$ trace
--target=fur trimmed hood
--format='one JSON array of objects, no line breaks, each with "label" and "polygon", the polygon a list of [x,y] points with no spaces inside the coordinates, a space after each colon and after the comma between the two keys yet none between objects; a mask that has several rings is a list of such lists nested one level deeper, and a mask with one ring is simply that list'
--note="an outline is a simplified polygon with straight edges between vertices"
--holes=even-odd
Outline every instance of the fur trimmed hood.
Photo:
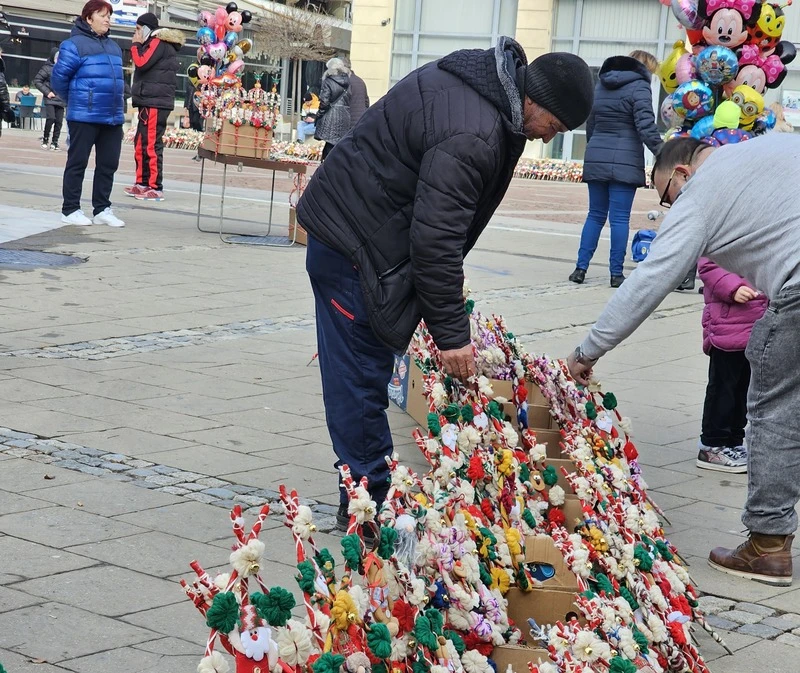
[{"label": "fur trimmed hood", "polygon": [[182,48],[184,45],[186,40],[182,31],[176,29],[166,28],[160,28],[152,33],[152,37],[156,37],[162,41],[172,44],[178,49]]}]

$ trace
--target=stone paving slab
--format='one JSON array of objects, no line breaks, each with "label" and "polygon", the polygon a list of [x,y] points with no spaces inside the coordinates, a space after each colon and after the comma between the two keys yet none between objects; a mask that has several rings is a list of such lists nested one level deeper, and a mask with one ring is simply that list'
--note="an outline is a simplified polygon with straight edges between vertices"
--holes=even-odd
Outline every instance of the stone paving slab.
[{"label": "stone paving slab", "polygon": [[7,535],[0,537],[0,556],[3,560],[0,570],[0,585],[10,584],[34,578],[51,576],[96,564],[95,560],[70,553],[64,550],[38,544]]},{"label": "stone paving slab", "polygon": [[49,601],[54,601],[89,611],[96,614],[112,617],[116,617],[130,613],[133,606],[141,610],[176,603],[185,599],[172,583],[123,568],[111,566],[95,566],[89,568],[71,571],[55,578],[47,576],[13,585],[17,589]]},{"label": "stone paving slab", "polygon": [[3,643],[5,648],[31,658],[40,658],[52,663],[122,647],[154,639],[157,635],[153,631],[70,606],[52,602],[0,614],[0,631],[3,635]]}]

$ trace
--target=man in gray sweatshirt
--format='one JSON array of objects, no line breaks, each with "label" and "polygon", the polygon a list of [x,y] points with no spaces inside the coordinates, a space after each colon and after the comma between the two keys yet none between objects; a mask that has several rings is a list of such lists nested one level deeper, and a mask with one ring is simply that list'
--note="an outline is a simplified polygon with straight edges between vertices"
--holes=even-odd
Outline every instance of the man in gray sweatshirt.
[{"label": "man in gray sweatshirt", "polygon": [[742,519],[750,538],[736,549],[712,549],[708,563],[723,572],[780,586],[792,584],[791,547],[798,521],[795,508],[800,496],[800,265],[800,137],[786,134],[770,134],[746,142],[717,149],[690,138],[669,141],[659,154],[654,169],[654,181],[664,207],[673,206],[664,221],[646,259],[615,294],[582,344],[569,356],[570,371],[579,382],[586,382],[597,360],[632,334],[684,277],[702,255],[747,279],[770,299],[769,311],[754,327],[746,352],[752,371],[748,400],[749,483],[747,501]]}]

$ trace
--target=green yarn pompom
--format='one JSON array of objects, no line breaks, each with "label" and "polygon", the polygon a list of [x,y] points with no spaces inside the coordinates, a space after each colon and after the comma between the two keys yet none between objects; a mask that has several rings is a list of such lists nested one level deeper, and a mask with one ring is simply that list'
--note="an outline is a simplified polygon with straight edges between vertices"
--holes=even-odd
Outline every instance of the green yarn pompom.
[{"label": "green yarn pompom", "polygon": [[417,658],[412,667],[412,673],[430,673],[430,666],[421,652],[417,654]]},{"label": "green yarn pompom", "polygon": [[593,420],[597,418],[597,410],[596,405],[590,401],[585,404],[585,409],[586,415],[588,419]]},{"label": "green yarn pompom", "polygon": [[643,572],[648,572],[652,569],[653,563],[653,559],[648,550],[643,545],[639,544],[634,548],[634,561],[638,568]]},{"label": "green yarn pompom", "polygon": [[371,625],[367,635],[367,643],[370,650],[375,657],[379,659],[390,659],[392,648],[391,636],[387,626],[382,623],[376,622]]},{"label": "green yarn pompom", "polygon": [[252,594],[251,601],[256,607],[260,615],[273,627],[285,626],[287,622],[291,617],[291,611],[295,607],[296,603],[294,596],[287,590],[280,587],[275,587],[270,590],[269,594],[265,595],[259,592]]},{"label": "green yarn pompom", "polygon": [[635,664],[628,660],[618,656],[611,660],[609,668],[609,673],[637,673],[638,670]]},{"label": "green yarn pompom", "polygon": [[491,400],[488,404],[486,408],[486,414],[501,421],[505,420],[504,419],[504,413],[501,405],[495,400]]},{"label": "green yarn pompom", "polygon": [[597,585],[598,591],[606,593],[607,596],[611,597],[615,595],[615,591],[613,585],[608,576],[602,573],[597,573],[595,579]]},{"label": "green yarn pompom", "polygon": [[613,393],[609,392],[603,396],[603,407],[608,410],[613,410],[618,406],[617,399]]},{"label": "green yarn pompom", "polygon": [[452,642],[459,656],[463,654],[466,650],[466,645],[464,641],[458,633],[454,631],[450,630],[444,630],[444,637]]},{"label": "green yarn pompom", "polygon": [[341,655],[325,652],[312,664],[313,673],[338,673],[345,661],[345,657]]},{"label": "green yarn pompom", "polygon": [[460,411],[459,407],[455,404],[449,404],[441,414],[451,423],[456,422],[459,417]]},{"label": "green yarn pompom", "polygon": [[466,405],[462,407],[460,414],[462,419],[466,423],[471,423],[474,419],[474,410],[471,405]]},{"label": "green yarn pompom", "polygon": [[558,475],[556,470],[551,464],[543,470],[541,475],[544,482],[549,488],[557,484],[558,480]]},{"label": "green yarn pompom", "polygon": [[225,634],[232,632],[237,626],[239,619],[239,605],[233,592],[221,592],[214,597],[213,602],[206,614],[206,623],[208,627]]},{"label": "green yarn pompom", "polygon": [[414,635],[418,643],[429,650],[434,651],[438,649],[438,640],[436,635],[433,630],[430,620],[426,615],[419,615],[416,620],[414,630]]},{"label": "green yarn pompom", "polygon": [[529,508],[525,508],[522,513],[522,518],[525,523],[531,528],[536,528],[536,522],[533,514]]},{"label": "green yarn pompom", "polygon": [[295,577],[301,590],[306,594],[313,595],[315,592],[316,572],[310,560],[305,560],[297,564],[297,568],[300,574]]},{"label": "green yarn pompom", "polygon": [[626,600],[633,611],[638,610],[640,606],[635,598],[628,588],[624,586],[620,586],[620,596]]},{"label": "green yarn pompom", "polygon": [[358,534],[351,534],[342,538],[341,542],[342,554],[344,558],[346,568],[351,571],[356,571],[360,573],[362,568],[361,549],[361,542]]},{"label": "green yarn pompom", "polygon": [[430,608],[424,612],[431,625],[432,632],[438,636],[443,634],[444,619],[442,613],[435,608]]},{"label": "green yarn pompom", "polygon": [[429,431],[435,436],[440,435],[441,431],[441,425],[438,414],[432,412],[427,415],[427,422]]},{"label": "green yarn pompom", "polygon": [[649,652],[649,643],[647,637],[634,625],[632,628],[633,637],[635,641],[638,646],[641,653],[646,656]]},{"label": "green yarn pompom", "polygon": [[675,558],[673,554],[669,548],[669,545],[665,541],[661,540],[655,540],[655,546],[662,558],[666,561],[671,561]]},{"label": "green yarn pompom", "polygon": [[474,309],[475,302],[471,299],[467,299],[465,303],[465,312],[469,315],[471,315]]},{"label": "green yarn pompom", "polygon": [[396,528],[386,527],[385,526],[380,528],[380,540],[378,548],[378,555],[382,558],[386,560],[390,559],[394,552],[394,548],[398,535]]}]

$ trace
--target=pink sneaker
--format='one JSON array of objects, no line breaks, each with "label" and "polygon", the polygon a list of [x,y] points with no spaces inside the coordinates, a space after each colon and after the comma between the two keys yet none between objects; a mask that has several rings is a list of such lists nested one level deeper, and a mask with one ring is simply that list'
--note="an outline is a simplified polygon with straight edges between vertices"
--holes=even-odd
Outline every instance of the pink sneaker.
[{"label": "pink sneaker", "polygon": [[160,201],[164,200],[163,192],[158,190],[152,189],[144,189],[144,190],[134,195],[137,200],[154,201]]},{"label": "pink sneaker", "polygon": [[137,195],[147,191],[146,187],[141,185],[135,184],[134,186],[125,188],[124,191],[128,196],[133,197],[137,197]]}]

